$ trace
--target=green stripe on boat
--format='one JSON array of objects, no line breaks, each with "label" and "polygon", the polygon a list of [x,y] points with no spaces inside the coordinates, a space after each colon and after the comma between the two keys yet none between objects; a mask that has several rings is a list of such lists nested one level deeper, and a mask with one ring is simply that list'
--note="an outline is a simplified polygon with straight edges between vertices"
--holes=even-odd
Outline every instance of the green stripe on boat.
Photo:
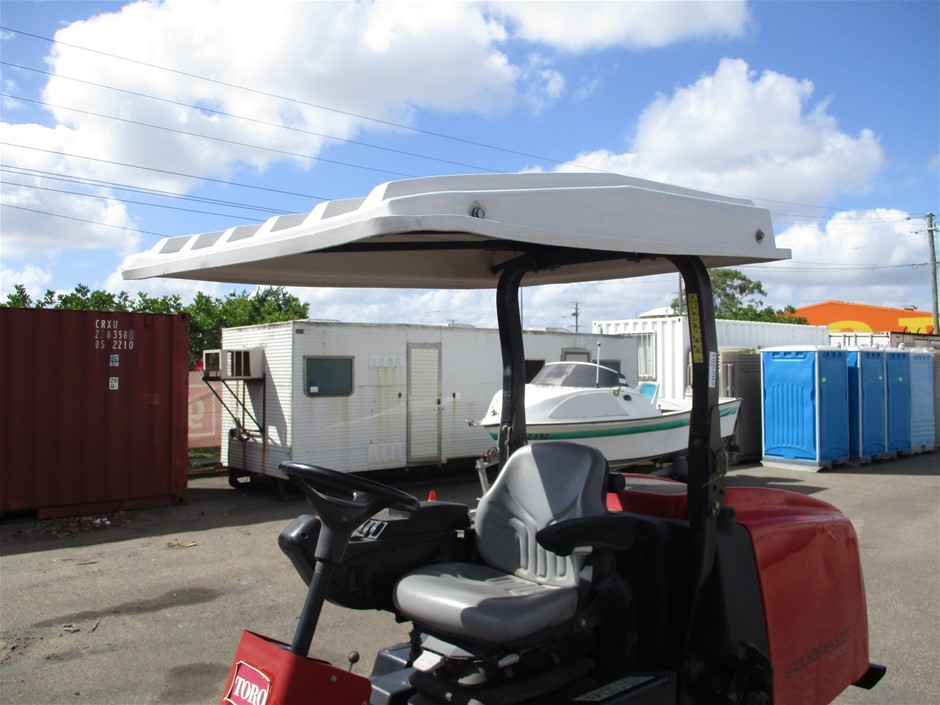
[{"label": "green stripe on boat", "polygon": [[[659,416],[649,423],[633,425],[629,427],[618,427],[605,429],[583,430],[579,431],[575,430],[559,432],[527,432],[527,440],[537,441],[552,440],[570,440],[622,436],[653,432],[666,431],[690,425],[689,415],[683,418],[662,420]],[[733,407],[719,411],[720,417],[724,417],[736,413],[736,409]],[[490,432],[491,439],[498,440],[498,433]]]}]

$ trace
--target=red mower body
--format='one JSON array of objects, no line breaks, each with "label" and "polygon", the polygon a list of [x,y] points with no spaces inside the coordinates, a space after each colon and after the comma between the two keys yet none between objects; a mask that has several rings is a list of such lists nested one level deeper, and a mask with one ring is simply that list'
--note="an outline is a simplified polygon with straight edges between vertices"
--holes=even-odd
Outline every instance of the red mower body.
[{"label": "red mower body", "polygon": [[370,680],[335,667],[325,661],[296,655],[290,652],[289,645],[248,631],[244,631],[234,658],[220,705],[296,705],[306,703],[315,704],[358,705],[369,702],[372,688]]},{"label": "red mower body", "polygon": [[[847,517],[830,504],[802,494],[774,489],[735,487],[727,489],[726,504],[735,509],[735,521],[750,534],[762,598],[770,658],[773,665],[772,698],[773,703],[828,703],[847,687],[861,678],[869,668],[867,610],[856,532]],[[628,489],[608,496],[608,508],[613,511],[627,511],[668,519],[687,520],[686,484],[662,478],[626,475]]]}]

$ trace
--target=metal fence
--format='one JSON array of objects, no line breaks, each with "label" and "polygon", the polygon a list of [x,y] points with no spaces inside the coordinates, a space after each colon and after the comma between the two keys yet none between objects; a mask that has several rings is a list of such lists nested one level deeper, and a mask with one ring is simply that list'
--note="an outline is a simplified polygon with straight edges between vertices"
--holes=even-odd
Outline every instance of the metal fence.
[{"label": "metal fence", "polygon": [[[189,372],[189,448],[203,448],[220,446],[223,406],[207,384],[202,378],[202,372]],[[222,385],[218,382],[209,382],[218,390]]]}]

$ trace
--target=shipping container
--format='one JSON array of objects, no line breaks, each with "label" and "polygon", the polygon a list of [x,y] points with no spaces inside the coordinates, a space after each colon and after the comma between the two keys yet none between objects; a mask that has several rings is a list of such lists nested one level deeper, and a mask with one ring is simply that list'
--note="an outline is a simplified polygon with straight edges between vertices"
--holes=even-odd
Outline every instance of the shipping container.
[{"label": "shipping container", "polygon": [[827,347],[779,347],[763,350],[761,354],[763,403],[763,463],[769,465],[784,463],[798,469],[818,470],[849,461],[849,427],[847,354],[845,350]]},{"label": "shipping container", "polygon": [[[229,467],[232,481],[245,474],[282,477],[277,465],[284,460],[307,462],[346,472],[369,471],[444,464],[459,459],[477,459],[494,444],[485,428],[469,424],[481,420],[503,379],[497,330],[452,326],[297,321],[223,329],[223,350],[205,352],[205,375],[224,384],[222,398],[230,412],[222,421],[222,463]],[[599,361],[623,373],[632,385],[637,383],[636,339],[556,331],[524,331],[526,366],[529,380],[547,362],[562,360]]]},{"label": "shipping container", "polygon": [[184,499],[187,485],[188,351],[188,315],[161,315],[57,310],[0,308],[0,397],[4,406],[0,435],[0,513],[55,517],[168,505]]},{"label": "shipping container", "polygon": [[829,344],[836,347],[851,348],[857,348],[872,347],[881,349],[892,348],[916,348],[921,349],[940,348],[940,335],[891,332],[839,332],[829,331]]}]

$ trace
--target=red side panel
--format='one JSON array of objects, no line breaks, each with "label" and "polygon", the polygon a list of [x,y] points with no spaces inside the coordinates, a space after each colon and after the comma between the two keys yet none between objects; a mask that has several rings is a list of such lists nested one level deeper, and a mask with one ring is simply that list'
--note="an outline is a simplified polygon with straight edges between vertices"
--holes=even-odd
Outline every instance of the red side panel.
[{"label": "red side panel", "polygon": [[607,494],[607,508],[612,511],[624,511],[671,519],[688,519],[686,484],[668,479],[643,475],[623,474],[627,488],[619,494],[611,493]]},{"label": "red side panel", "polygon": [[738,522],[747,528],[751,535],[758,567],[770,645],[770,657],[775,669],[773,699],[775,703],[828,703],[866,672],[869,664],[867,609],[856,534],[848,518],[831,505],[801,494],[769,489],[735,488],[728,491],[728,504],[735,506]]},{"label": "red side panel", "polygon": [[[773,703],[789,705],[803,703],[814,705],[828,703],[869,669],[867,611],[856,533],[849,520],[832,505],[799,493],[759,488],[727,488],[726,504],[735,507],[737,522],[749,531],[758,568],[770,650],[769,656],[774,667]],[[610,510],[634,512],[669,519],[687,519],[687,500],[684,484],[665,479],[646,476],[626,475],[627,489],[619,494],[608,494],[607,505]]]},{"label": "red side panel", "polygon": [[356,705],[369,702],[371,695],[371,684],[368,679],[337,668],[324,661],[291,654],[288,645],[245,630],[242,635],[222,697],[221,705],[297,705],[303,703],[317,704]]}]

